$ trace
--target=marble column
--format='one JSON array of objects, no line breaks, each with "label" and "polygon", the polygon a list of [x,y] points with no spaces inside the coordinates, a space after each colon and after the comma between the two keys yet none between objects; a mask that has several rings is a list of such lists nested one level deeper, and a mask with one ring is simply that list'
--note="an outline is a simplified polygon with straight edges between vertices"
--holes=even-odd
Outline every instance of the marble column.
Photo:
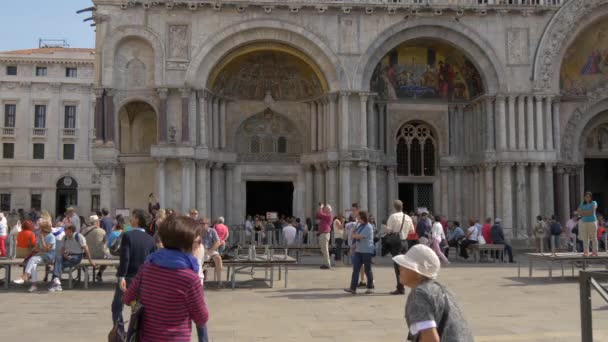
[{"label": "marble column", "polygon": [[472,184],[471,189],[473,197],[471,214],[476,218],[480,219],[480,222],[483,218],[479,215],[480,198],[479,179],[479,174],[476,166],[471,167],[471,182]]},{"label": "marble column", "polygon": [[376,139],[375,135],[376,131],[376,121],[374,118],[374,97],[370,96],[367,102],[367,147],[371,149],[375,149],[377,148],[375,143]]},{"label": "marble column", "polygon": [[337,127],[336,98],[337,98],[336,94],[328,94],[329,108],[329,137],[328,135],[329,141],[329,150],[336,150],[337,146],[338,136]]},{"label": "marble column", "polygon": [[98,145],[103,143],[104,138],[103,134],[104,128],[104,110],[103,112],[104,104],[103,105],[105,89],[101,88],[95,88],[95,93],[96,97],[95,104],[95,141]]},{"label": "marble column", "polygon": [[550,163],[546,163],[544,169],[545,173],[544,178],[545,183],[544,188],[545,190],[543,195],[545,204],[544,213],[547,217],[555,214],[554,198],[554,184],[553,177],[554,179],[553,168],[554,165]]},{"label": "marble column", "polygon": [[552,100],[552,96],[545,96],[545,133],[546,143],[545,145],[548,150],[554,150],[553,133],[553,125]]},{"label": "marble column", "polygon": [[464,155],[466,152],[465,144],[466,146],[466,132],[467,128],[465,124],[465,119],[466,115],[465,114],[464,105],[458,105],[457,107],[458,129],[457,129],[459,152],[460,155]]},{"label": "marble column", "polygon": [[316,208],[316,203],[314,203],[314,197],[313,190],[314,192],[313,173],[312,166],[307,164],[303,165],[305,176],[305,183],[306,187],[305,196],[305,210],[307,217],[314,217],[313,213]]},{"label": "marble column", "polygon": [[569,200],[571,211],[573,211],[577,210],[579,204],[577,200],[576,174],[575,176],[576,172],[574,168],[569,168],[569,191],[570,197],[569,195]]},{"label": "marble column", "polygon": [[492,98],[486,97],[485,101],[486,129],[486,151],[495,151],[495,135],[494,112],[494,104]]},{"label": "marble column", "polygon": [[338,208],[337,188],[338,188],[337,172],[338,162],[332,161],[327,163],[327,167],[326,174],[327,182],[326,193],[327,201],[334,207]]},{"label": "marble column", "polygon": [[191,189],[190,184],[190,171],[192,164],[193,166],[193,161],[190,159],[183,158],[185,159],[181,159],[182,173],[181,179],[182,187],[181,191],[182,197],[182,204],[181,202],[182,213],[187,213],[190,208],[190,193]]},{"label": "marble column", "polygon": [[220,145],[219,138],[220,123],[219,120],[219,104],[220,100],[217,98],[213,98],[212,107],[211,120],[212,124],[212,130],[213,148],[218,149]]},{"label": "marble column", "polygon": [[315,102],[311,102],[309,103],[310,107],[310,133],[311,151],[317,151],[317,121],[316,104]]},{"label": "marble column", "polygon": [[105,115],[105,126],[106,124],[105,133],[105,138],[106,142],[109,146],[113,146],[114,140],[115,127],[114,120],[116,114],[114,108],[114,95],[115,91],[112,89],[107,89],[106,92],[104,109]]},{"label": "marble column", "polygon": [[495,164],[486,164],[484,167],[484,174],[485,196],[484,200],[485,204],[485,217],[495,217],[494,208],[494,172]]},{"label": "marble column", "polygon": [[368,148],[368,128],[367,121],[368,123],[367,112],[367,108],[368,94],[364,93],[359,93],[360,101],[360,142],[362,148]]},{"label": "marble column", "polygon": [[214,123],[213,116],[215,106],[214,105],[214,100],[213,96],[209,91],[205,91],[206,100],[207,104],[206,111],[206,124],[207,140],[208,148],[214,148],[214,131],[213,133]]},{"label": "marble column", "polygon": [[234,176],[234,172],[235,164],[225,164],[225,200],[226,198],[225,207],[226,209],[224,213],[227,224],[235,224],[240,223],[235,220],[236,208],[236,204],[234,200],[234,187],[235,181]]},{"label": "marble column", "polygon": [[320,203],[325,203],[327,200],[325,196],[324,190],[325,188],[324,169],[322,164],[315,164],[315,176],[314,180],[315,184],[315,204]]},{"label": "marble column", "polygon": [[455,209],[455,213],[456,219],[462,222],[463,218],[463,190],[462,181],[463,183],[462,177],[463,167],[459,166],[454,167],[455,181],[455,204],[454,202]]},{"label": "marble column", "polygon": [[517,99],[518,108],[517,133],[517,148],[520,150],[526,150],[526,131],[525,108],[525,97],[520,95]]},{"label": "marble column", "polygon": [[397,190],[398,184],[397,186],[396,171],[396,167],[392,165],[386,167],[387,171],[387,195],[388,199],[387,201],[388,207],[391,211],[393,201],[397,199],[398,199],[397,192],[398,188]]},{"label": "marble column", "polygon": [[340,141],[339,148],[342,150],[348,149],[349,145],[349,135],[350,131],[349,116],[349,99],[350,94],[343,91],[340,95],[341,110],[340,113]]},{"label": "marble column", "polygon": [[362,209],[369,211],[368,194],[368,163],[362,161],[358,163],[359,169],[359,203]]},{"label": "marble column", "polygon": [[450,170],[449,167],[441,167],[440,169],[441,185],[441,191],[440,195],[441,199],[441,214],[449,218],[449,197],[448,184],[449,174]]},{"label": "marble column", "polygon": [[564,172],[563,167],[557,165],[555,172],[555,192],[556,214],[558,222],[565,223],[564,218],[568,213],[563,211],[564,207],[563,205],[564,199],[564,195],[563,182]]},{"label": "marble column", "polygon": [[369,211],[374,217],[378,218],[378,207],[377,192],[378,194],[377,185],[377,168],[375,164],[370,164],[368,175],[369,179],[368,183],[369,205]]},{"label": "marble column", "polygon": [[508,99],[509,104],[508,109],[508,135],[509,133],[508,144],[509,150],[516,150],[516,108],[515,104],[516,96],[509,96]]},{"label": "marble column", "polygon": [[576,207],[577,209],[580,202],[581,204],[583,197],[583,180],[582,178],[583,174],[582,168],[577,166],[575,169],[575,199]]},{"label": "marble column", "polygon": [[531,163],[530,167],[530,220],[528,230],[528,235],[531,236],[532,228],[534,227],[537,215],[542,215],[540,205],[540,188],[539,167],[540,163]]},{"label": "marble column", "polygon": [[557,152],[558,157],[560,154],[561,143],[560,128],[560,103],[561,105],[560,99],[556,97],[553,103],[553,114],[552,119],[553,125],[552,130],[553,128],[553,135],[554,147]]},{"label": "marble column", "polygon": [[209,171],[207,161],[198,160],[196,163],[196,169],[197,173],[196,178],[196,206],[198,209],[201,217],[209,217],[209,209],[207,199],[207,195],[209,191],[207,187],[207,180],[209,176]]},{"label": "marble column", "polygon": [[211,215],[210,219],[213,220],[217,219],[217,217],[222,216],[223,212],[224,184],[223,169],[223,165],[220,163],[213,163],[211,171],[211,178],[210,182],[211,188],[211,196],[210,194],[211,202]]},{"label": "marble column", "polygon": [[573,211],[570,205],[570,193],[569,180],[569,176],[567,168],[563,168],[563,173],[561,181],[562,181],[563,197],[562,196],[561,206],[563,207],[562,211],[564,216],[560,218],[563,225],[569,219],[572,212]]},{"label": "marble column", "polygon": [[507,126],[505,102],[505,96],[496,96],[496,106],[497,114],[498,118],[496,127],[497,143],[498,144],[497,148],[499,151],[503,151],[507,149]]},{"label": "marble column", "polygon": [[166,181],[166,159],[162,158],[157,159],[157,186],[156,190],[158,195],[158,200],[161,206],[161,207],[165,208],[167,205],[165,197]]},{"label": "marble column", "polygon": [[514,228],[514,237],[522,237],[527,235],[526,227],[528,223],[528,219],[527,210],[528,210],[526,184],[526,163],[516,163],[516,206],[517,214],[516,216],[517,220],[516,224]]},{"label": "marble column", "polygon": [[344,212],[349,209],[351,204],[350,183],[350,168],[352,163],[348,161],[341,161],[339,166],[340,170],[340,188],[341,192],[340,199],[340,212]]},{"label": "marble column", "polygon": [[202,89],[199,93],[199,100],[200,114],[198,118],[198,124],[199,144],[201,147],[206,148],[208,147],[207,136],[207,131],[208,129],[207,124],[207,120],[208,98],[207,93]]},{"label": "marble column", "polygon": [[100,206],[103,208],[112,208],[112,186],[113,166],[103,167],[99,168],[100,170]]},{"label": "marble column", "polygon": [[190,110],[189,108],[190,104],[190,100],[191,90],[187,88],[180,88],[181,100],[181,139],[182,143],[186,143],[186,144],[190,142],[190,137],[189,132],[190,128]]},{"label": "marble column", "polygon": [[544,117],[543,108],[543,96],[535,96],[536,104],[536,123],[535,121],[536,127],[536,146],[537,150],[541,151],[545,149],[545,145],[543,117]]},{"label": "marble column", "polygon": [[322,105],[319,101],[315,101],[316,115],[316,125],[317,123],[316,134],[317,132],[316,139],[317,149],[319,150],[323,150],[324,146],[323,145],[323,116]]},{"label": "marble column", "polygon": [[167,104],[168,88],[158,88],[157,93],[159,97],[158,122],[157,131],[158,129],[158,140],[159,144],[165,144],[167,141]]},{"label": "marble column", "polygon": [[502,193],[503,199],[503,226],[505,233],[505,237],[509,238],[513,236],[513,210],[512,203],[513,205],[512,196],[512,163],[506,163],[502,165],[502,181],[503,189]]},{"label": "marble column", "polygon": [[534,117],[534,96],[526,96],[526,105],[527,107],[525,115],[526,117],[526,144],[527,150],[535,150],[535,140]]},{"label": "marble column", "polygon": [[219,123],[220,128],[218,132],[220,136],[219,141],[220,139],[220,149],[225,149],[227,141],[226,136],[227,131],[226,130],[226,117],[227,113],[226,110],[227,104],[227,100],[223,99],[222,99],[220,104],[219,121],[220,125]]}]

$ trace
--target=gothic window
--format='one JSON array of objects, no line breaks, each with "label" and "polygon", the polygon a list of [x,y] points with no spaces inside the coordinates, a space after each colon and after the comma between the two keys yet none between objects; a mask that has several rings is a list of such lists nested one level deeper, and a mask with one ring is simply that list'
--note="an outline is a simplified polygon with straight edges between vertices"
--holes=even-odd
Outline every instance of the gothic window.
[{"label": "gothic window", "polygon": [[284,137],[279,137],[277,143],[277,152],[280,153],[287,153],[287,139]]},{"label": "gothic window", "polygon": [[260,142],[258,137],[256,136],[255,136],[251,138],[250,147],[250,152],[253,153],[260,153]]},{"label": "gothic window", "polygon": [[397,145],[396,153],[397,155],[397,173],[401,176],[434,176],[436,167],[435,163],[436,155],[436,139],[430,127],[424,123],[416,122],[409,122],[402,126],[398,132],[396,141]]}]

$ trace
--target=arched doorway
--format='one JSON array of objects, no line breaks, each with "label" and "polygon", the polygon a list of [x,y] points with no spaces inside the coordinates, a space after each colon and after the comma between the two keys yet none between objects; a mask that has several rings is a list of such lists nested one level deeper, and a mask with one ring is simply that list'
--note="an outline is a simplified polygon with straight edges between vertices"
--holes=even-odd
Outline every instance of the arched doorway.
[{"label": "arched doorway", "polygon": [[155,109],[148,103],[141,101],[133,101],[124,105],[119,111],[118,116],[119,120],[120,152],[119,159],[124,166],[124,180],[123,199],[125,208],[142,208],[147,206],[147,196],[150,192],[154,192],[154,184],[156,184],[156,165],[154,161],[150,156],[150,148],[157,143],[157,119]]},{"label": "arched doorway", "polygon": [[[607,210],[608,206],[608,120],[591,127],[585,137],[583,150],[584,152],[584,190],[593,192],[594,200],[598,202],[598,212],[604,213],[604,215],[608,214]],[[608,113],[602,113],[605,115]]]},{"label": "arched doorway", "polygon": [[65,213],[66,208],[70,207],[74,207],[78,205],[78,186],[77,181],[73,178],[69,176],[65,176],[58,180],[56,186],[56,216],[61,215]]}]

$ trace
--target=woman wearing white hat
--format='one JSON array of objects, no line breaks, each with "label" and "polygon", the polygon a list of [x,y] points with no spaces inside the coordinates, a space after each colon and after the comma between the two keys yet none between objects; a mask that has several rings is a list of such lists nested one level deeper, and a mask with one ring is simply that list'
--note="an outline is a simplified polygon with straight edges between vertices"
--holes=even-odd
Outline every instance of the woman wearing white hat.
[{"label": "woman wearing white hat", "polygon": [[400,280],[402,284],[412,289],[407,301],[405,311],[406,320],[409,330],[408,340],[418,342],[449,342],[453,341],[464,342],[474,341],[473,335],[465,320],[462,312],[451,293],[442,285],[435,281],[440,268],[440,262],[433,250],[426,246],[420,244],[413,247],[404,255],[397,256],[392,259],[400,266]]}]

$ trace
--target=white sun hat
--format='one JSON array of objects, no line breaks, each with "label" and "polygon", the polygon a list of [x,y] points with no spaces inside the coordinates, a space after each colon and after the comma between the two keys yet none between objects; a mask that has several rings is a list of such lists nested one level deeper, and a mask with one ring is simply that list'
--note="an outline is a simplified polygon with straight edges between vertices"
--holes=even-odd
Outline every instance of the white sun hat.
[{"label": "white sun hat", "polygon": [[440,267],[440,260],[432,249],[422,244],[417,244],[408,250],[408,252],[404,255],[399,255],[393,258],[393,261],[399,265],[422,275],[430,279],[435,279],[439,273]]}]

